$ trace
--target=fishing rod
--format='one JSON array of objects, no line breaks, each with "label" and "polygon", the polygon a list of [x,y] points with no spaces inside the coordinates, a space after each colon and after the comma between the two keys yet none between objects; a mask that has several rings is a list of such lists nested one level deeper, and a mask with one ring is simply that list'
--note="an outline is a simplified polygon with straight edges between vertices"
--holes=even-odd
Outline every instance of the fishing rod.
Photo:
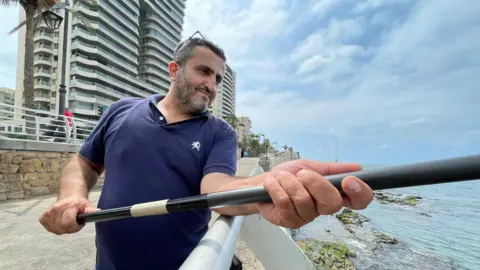
[{"label": "fishing rod", "polygon": [[[394,166],[326,176],[324,178],[329,181],[342,193],[341,181],[348,176],[355,176],[362,180],[374,190],[378,190],[417,186],[474,180],[480,180],[480,155],[467,156]],[[168,199],[136,204],[129,206],[78,214],[77,223],[99,222],[125,218],[167,214],[174,212],[209,208],[209,209],[246,204],[272,202],[271,198],[263,186],[224,191],[174,199]]]}]

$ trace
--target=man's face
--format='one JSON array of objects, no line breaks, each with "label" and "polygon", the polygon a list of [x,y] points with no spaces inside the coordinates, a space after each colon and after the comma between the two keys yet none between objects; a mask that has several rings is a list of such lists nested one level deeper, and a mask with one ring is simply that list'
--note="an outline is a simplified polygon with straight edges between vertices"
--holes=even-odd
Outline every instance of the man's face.
[{"label": "man's face", "polygon": [[194,51],[192,57],[189,59],[184,67],[177,71],[174,86],[175,95],[179,101],[185,113],[196,115],[205,112],[212,104],[215,99],[217,88],[223,78],[225,67],[225,61],[207,48],[203,47],[197,47]]}]

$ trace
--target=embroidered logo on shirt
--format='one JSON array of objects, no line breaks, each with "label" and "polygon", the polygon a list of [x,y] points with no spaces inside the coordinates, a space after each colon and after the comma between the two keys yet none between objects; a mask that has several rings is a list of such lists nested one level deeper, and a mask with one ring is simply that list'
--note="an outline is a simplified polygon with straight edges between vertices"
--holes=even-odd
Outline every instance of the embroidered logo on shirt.
[{"label": "embroidered logo on shirt", "polygon": [[195,150],[199,151],[201,146],[200,142],[196,141],[192,143],[192,149],[197,149]]}]

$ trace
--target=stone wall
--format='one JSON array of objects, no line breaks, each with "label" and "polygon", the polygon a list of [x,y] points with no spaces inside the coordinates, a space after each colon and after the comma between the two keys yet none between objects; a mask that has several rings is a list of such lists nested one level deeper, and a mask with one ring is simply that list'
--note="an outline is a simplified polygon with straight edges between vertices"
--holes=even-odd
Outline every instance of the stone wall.
[{"label": "stone wall", "polygon": [[[7,147],[3,141],[0,145],[0,201],[19,199],[27,199],[36,196],[52,194],[57,194],[59,186],[59,179],[61,171],[64,166],[71,158],[76,151],[73,147],[54,143],[42,145],[34,145],[34,147],[26,147],[24,143],[18,144],[12,144]],[[103,175],[98,181],[97,186],[103,185]],[[31,142],[29,146],[36,143]],[[6,147],[15,149],[5,149]]]}]

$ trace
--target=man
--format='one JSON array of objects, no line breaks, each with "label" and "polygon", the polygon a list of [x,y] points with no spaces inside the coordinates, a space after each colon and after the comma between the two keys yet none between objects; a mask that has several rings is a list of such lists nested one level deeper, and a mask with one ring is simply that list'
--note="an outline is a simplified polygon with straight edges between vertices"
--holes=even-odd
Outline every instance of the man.
[{"label": "man", "polygon": [[[102,117],[75,157],[66,165],[61,176],[58,201],[40,217],[40,222],[47,230],[56,234],[76,233],[85,226],[75,222],[76,214],[98,210],[88,200],[88,192],[95,184],[99,175],[106,169],[105,180],[98,206],[101,210],[169,198],[170,199],[232,189],[263,185],[272,197],[273,203],[254,204],[216,209],[219,213],[227,215],[243,215],[258,213],[274,224],[291,228],[298,228],[314,220],[317,216],[335,213],[344,206],[354,209],[364,209],[373,199],[372,190],[360,180],[352,177],[346,178],[342,183],[346,196],[342,196],[322,175],[350,172],[362,169],[357,164],[322,163],[305,160],[299,160],[282,164],[258,176],[246,178],[235,178],[237,138],[234,129],[223,120],[210,115],[208,108],[215,99],[217,89],[224,75],[226,58],[222,50],[210,42],[202,39],[191,38],[179,45],[169,67],[171,86],[166,96],[155,95],[148,99],[134,98],[123,99],[112,104]],[[138,218],[124,219],[96,223],[97,269],[178,269],[208,229],[210,210],[199,210]]]}]

